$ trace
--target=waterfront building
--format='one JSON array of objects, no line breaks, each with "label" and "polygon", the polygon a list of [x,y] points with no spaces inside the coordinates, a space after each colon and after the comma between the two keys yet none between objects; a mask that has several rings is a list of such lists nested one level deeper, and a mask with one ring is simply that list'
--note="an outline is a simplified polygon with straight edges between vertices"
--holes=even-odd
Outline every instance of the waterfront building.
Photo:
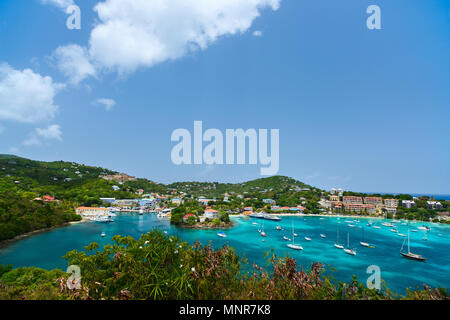
[{"label": "waterfront building", "polygon": [[212,220],[213,219],[219,218],[218,217],[218,211],[216,210],[210,209],[206,209],[204,213],[204,217]]},{"label": "waterfront building", "polygon": [[339,201],[332,201],[331,204],[331,208],[334,209],[342,209],[343,205],[343,203]]},{"label": "waterfront building", "polygon": [[156,204],[155,199],[147,198],[149,199],[139,199],[139,205],[140,207],[149,208],[154,208]]},{"label": "waterfront building", "polygon": [[397,208],[398,206],[398,200],[396,199],[386,199],[385,198],[384,203],[387,209],[388,208]]},{"label": "waterfront building", "polygon": [[374,204],[369,204],[351,203],[344,203],[344,209],[347,211],[357,212],[366,211],[371,214],[377,214],[376,207]]},{"label": "waterfront building", "polygon": [[364,199],[364,203],[367,204],[372,204],[376,206],[381,206],[383,203],[383,199],[380,197],[365,197]]},{"label": "waterfront building", "polygon": [[387,213],[394,214],[398,213],[397,212],[397,208],[387,207],[385,209]]},{"label": "waterfront building", "polygon": [[346,204],[363,204],[363,202],[362,197],[356,196],[344,196],[343,199],[343,203]]},{"label": "waterfront building", "polygon": [[330,195],[330,201],[335,202],[336,202],[340,201],[340,197],[338,195],[332,194],[334,195]]},{"label": "waterfront building", "polygon": [[439,210],[443,208],[442,204],[440,202],[434,201],[427,201],[428,207],[430,209]]},{"label": "waterfront building", "polygon": [[133,207],[139,204],[139,201],[135,199],[116,199],[116,201],[114,203],[115,206],[122,207]]},{"label": "waterfront building", "polygon": [[408,208],[408,209],[416,206],[416,205],[415,201],[411,200],[402,200],[402,205],[404,208]]},{"label": "waterfront building", "polygon": [[76,209],[76,213],[84,218],[92,219],[93,218],[101,217],[105,217],[109,216],[110,212],[110,209],[106,208],[85,207],[84,207],[79,207]]}]

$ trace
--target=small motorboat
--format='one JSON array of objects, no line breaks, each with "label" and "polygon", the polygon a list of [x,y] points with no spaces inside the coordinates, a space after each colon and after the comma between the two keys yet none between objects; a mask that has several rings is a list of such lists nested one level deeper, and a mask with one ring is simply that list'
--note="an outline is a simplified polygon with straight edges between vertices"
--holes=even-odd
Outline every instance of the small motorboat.
[{"label": "small motorboat", "polygon": [[305,237],[306,242],[307,241],[311,241],[311,238],[307,237]]},{"label": "small motorboat", "polygon": [[294,237],[298,237],[298,234],[294,233],[293,234]]},{"label": "small motorboat", "polygon": [[228,237],[227,236],[226,234],[222,233],[217,233],[218,236],[224,238]]},{"label": "small motorboat", "polygon": [[371,246],[367,243],[362,241],[361,240],[360,245],[365,247],[369,247]]},{"label": "small motorboat", "polygon": [[320,234],[321,239],[322,238],[326,238],[326,235],[322,234]]},{"label": "small motorboat", "polygon": [[398,236],[405,237],[407,237],[407,235],[400,233],[398,233]]},{"label": "small motorboat", "polygon": [[101,235],[101,237],[105,237],[106,235],[106,233],[102,232]]},{"label": "small motorboat", "polygon": [[352,227],[352,228],[356,226],[352,224],[349,224],[348,227]]},{"label": "small motorboat", "polygon": [[373,229],[381,229],[381,227],[377,226],[373,226]]},{"label": "small motorboat", "polygon": [[344,246],[340,244],[336,244],[335,242],[334,247],[335,247],[339,249],[344,249]]},{"label": "small motorboat", "polygon": [[265,232],[261,232],[261,236],[266,237],[267,237],[266,233]]},{"label": "small motorboat", "polygon": [[395,229],[390,229],[391,232],[396,233],[399,231]]},{"label": "small motorboat", "polygon": [[286,241],[291,241],[291,239],[287,238],[289,237],[283,236],[283,239]]},{"label": "small motorboat", "polygon": [[277,230],[281,231],[283,229],[281,227],[277,225],[276,228]]}]

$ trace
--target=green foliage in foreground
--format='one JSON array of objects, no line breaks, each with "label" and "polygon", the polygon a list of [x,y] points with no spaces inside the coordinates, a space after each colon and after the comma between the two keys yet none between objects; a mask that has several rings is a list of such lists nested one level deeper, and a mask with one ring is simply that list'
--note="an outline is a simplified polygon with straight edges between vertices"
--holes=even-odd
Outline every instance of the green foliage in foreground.
[{"label": "green foliage in foreground", "polygon": [[[381,292],[368,289],[355,278],[350,284],[334,284],[327,278],[322,276],[323,266],[319,263],[313,264],[309,271],[299,270],[295,260],[289,257],[279,258],[273,255],[268,259],[273,271],[269,273],[259,266],[254,265],[252,271],[245,272],[247,262],[239,258],[232,248],[226,246],[215,251],[209,246],[203,246],[198,243],[192,246],[173,236],[168,237],[159,231],[155,230],[144,235],[138,240],[128,237],[114,236],[114,244],[105,246],[102,251],[98,249],[98,244],[94,243],[85,248],[87,252],[72,251],[65,256],[70,265],[79,265],[82,275],[82,288],[78,290],[69,290],[66,284],[69,275],[59,270],[47,271],[35,268],[22,268],[12,270],[8,267],[0,268],[0,299],[106,299],[110,300],[127,299],[220,299],[334,299],[395,299],[388,289]],[[403,299],[449,299],[445,289],[436,289],[426,288],[419,291],[409,291]]]}]

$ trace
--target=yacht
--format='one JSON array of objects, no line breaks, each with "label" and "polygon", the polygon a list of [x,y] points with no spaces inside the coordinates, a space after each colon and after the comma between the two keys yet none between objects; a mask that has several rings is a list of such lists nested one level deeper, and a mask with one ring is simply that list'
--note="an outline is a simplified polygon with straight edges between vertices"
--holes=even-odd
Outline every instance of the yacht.
[{"label": "yacht", "polygon": [[293,236],[292,239],[292,243],[287,244],[287,247],[291,248],[289,249],[298,250],[303,250],[303,247],[299,245],[296,245],[294,240],[295,238],[295,237],[293,222],[292,223],[292,232]]},{"label": "yacht", "polygon": [[406,239],[405,240],[400,251],[400,254],[404,257],[410,259],[424,262],[427,259],[422,256],[417,254],[411,253],[410,248],[410,244],[409,229],[407,238],[408,242],[408,253],[402,252]]},{"label": "yacht", "polygon": [[356,256],[356,251],[352,249],[350,249],[349,242],[349,232],[348,235],[347,248],[344,249],[344,252],[350,255]]},{"label": "yacht", "polygon": [[340,244],[339,243],[339,229],[337,229],[337,233],[336,244],[335,242],[334,247],[338,248],[339,249],[344,249],[344,246]]}]

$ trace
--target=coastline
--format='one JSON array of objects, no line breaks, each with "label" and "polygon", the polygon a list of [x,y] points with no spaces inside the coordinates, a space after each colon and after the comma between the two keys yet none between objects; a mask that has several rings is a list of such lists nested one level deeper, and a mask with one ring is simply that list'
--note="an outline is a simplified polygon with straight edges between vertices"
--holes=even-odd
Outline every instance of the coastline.
[{"label": "coastline", "polygon": [[0,249],[2,249],[10,245],[15,242],[22,240],[29,237],[37,235],[41,233],[45,233],[53,230],[66,227],[77,224],[83,223],[88,221],[90,220],[84,219],[83,219],[79,221],[71,221],[60,225],[42,229],[36,230],[26,233],[17,236],[11,239],[5,240],[0,242]]}]

